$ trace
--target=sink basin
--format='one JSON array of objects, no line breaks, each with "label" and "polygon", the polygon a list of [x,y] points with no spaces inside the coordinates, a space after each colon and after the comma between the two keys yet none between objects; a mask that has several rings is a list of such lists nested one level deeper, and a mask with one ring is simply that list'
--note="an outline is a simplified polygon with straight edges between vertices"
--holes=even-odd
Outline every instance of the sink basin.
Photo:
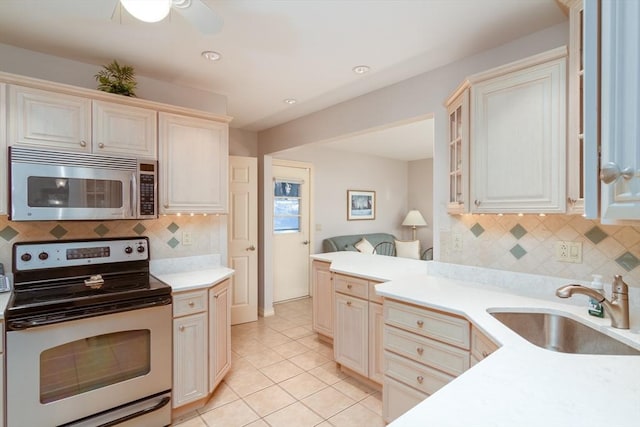
[{"label": "sink basin", "polygon": [[581,323],[562,315],[546,313],[514,312],[491,312],[490,314],[505,325],[533,344],[546,349],[564,353],[610,355],[640,355],[640,351]]}]

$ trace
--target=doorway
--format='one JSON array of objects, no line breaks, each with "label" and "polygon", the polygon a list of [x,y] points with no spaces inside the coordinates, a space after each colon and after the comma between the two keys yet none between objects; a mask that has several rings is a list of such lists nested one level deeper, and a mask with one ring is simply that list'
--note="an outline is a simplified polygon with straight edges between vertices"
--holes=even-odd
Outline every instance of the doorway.
[{"label": "doorway", "polygon": [[272,189],[273,211],[273,221],[272,225],[273,239],[273,302],[276,303],[293,299],[309,296],[310,292],[309,281],[309,259],[311,248],[310,226],[311,196],[311,164],[291,161],[274,160],[272,169],[273,183]]}]

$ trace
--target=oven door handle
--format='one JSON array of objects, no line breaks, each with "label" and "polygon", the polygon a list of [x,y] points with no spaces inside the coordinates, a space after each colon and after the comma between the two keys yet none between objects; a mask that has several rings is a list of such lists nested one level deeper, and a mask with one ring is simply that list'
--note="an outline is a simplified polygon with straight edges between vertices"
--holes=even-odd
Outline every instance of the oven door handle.
[{"label": "oven door handle", "polygon": [[171,400],[169,396],[162,399],[155,405],[117,419],[111,421],[107,423],[101,424],[96,427],[111,427],[125,422],[145,415],[158,410],[162,408],[168,404]]}]

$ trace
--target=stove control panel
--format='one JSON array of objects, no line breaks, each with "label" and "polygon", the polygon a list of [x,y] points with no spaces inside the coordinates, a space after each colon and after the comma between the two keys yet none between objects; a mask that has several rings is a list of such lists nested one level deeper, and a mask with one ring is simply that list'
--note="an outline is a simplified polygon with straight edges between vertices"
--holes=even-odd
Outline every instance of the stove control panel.
[{"label": "stove control panel", "polygon": [[149,260],[149,243],[146,237],[138,238],[123,238],[88,240],[78,240],[31,242],[20,242],[13,245],[13,259],[14,271],[22,271],[81,265],[113,263],[130,261]]}]

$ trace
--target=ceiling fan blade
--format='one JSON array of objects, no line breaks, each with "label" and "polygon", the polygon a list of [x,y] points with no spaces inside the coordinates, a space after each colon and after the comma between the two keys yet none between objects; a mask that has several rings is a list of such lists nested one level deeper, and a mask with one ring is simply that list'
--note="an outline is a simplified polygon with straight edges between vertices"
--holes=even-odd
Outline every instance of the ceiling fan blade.
[{"label": "ceiling fan blade", "polygon": [[202,33],[207,34],[213,34],[219,31],[223,25],[223,19],[216,13],[200,0],[191,0],[189,5],[186,7],[182,7],[176,6],[175,9],[180,13],[195,27]]}]

